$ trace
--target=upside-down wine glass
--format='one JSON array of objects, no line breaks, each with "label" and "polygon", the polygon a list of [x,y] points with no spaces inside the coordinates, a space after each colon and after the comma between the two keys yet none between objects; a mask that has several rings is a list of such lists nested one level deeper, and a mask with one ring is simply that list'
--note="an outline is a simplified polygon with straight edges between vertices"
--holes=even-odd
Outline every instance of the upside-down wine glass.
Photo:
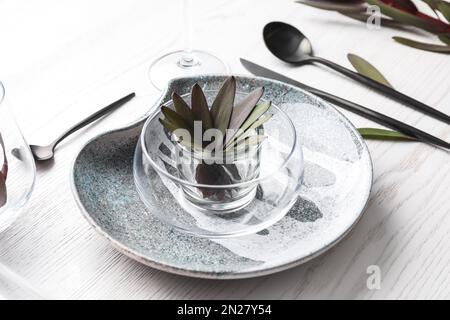
[{"label": "upside-down wine glass", "polygon": [[[4,231],[13,223],[23,210],[23,206],[27,201],[33,188],[35,179],[35,167],[34,160],[28,145],[25,141],[12,115],[8,101],[5,97],[5,91],[2,83],[0,81],[0,232]],[[0,300],[7,299],[40,299],[40,297],[27,281],[10,269],[0,261]]]},{"label": "upside-down wine glass", "polygon": [[19,128],[16,123],[14,118],[11,113],[2,83],[0,81],[0,233],[12,224],[21,212],[24,205],[27,201],[33,188],[35,179],[35,163],[29,147],[25,141]]},{"label": "upside-down wine glass", "polygon": [[223,74],[228,73],[229,69],[223,61],[214,55],[208,52],[200,50],[194,50],[192,47],[192,0],[183,0],[183,17],[184,23],[183,27],[184,37],[184,50],[180,50],[168,53],[160,57],[152,63],[148,71],[150,80],[153,86],[160,90],[164,88],[170,79],[181,77],[202,74]]}]

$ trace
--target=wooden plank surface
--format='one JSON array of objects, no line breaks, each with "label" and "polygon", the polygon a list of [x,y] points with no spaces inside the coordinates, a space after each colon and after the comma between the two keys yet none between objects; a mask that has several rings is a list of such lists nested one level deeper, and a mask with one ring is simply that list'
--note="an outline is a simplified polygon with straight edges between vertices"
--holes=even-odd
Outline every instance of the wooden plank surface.
[{"label": "wooden plank surface", "polygon": [[[301,266],[278,274],[249,280],[219,281],[201,280],[172,275],[143,266],[112,249],[83,219],[71,194],[69,174],[72,161],[83,144],[98,133],[126,124],[143,114],[147,107],[129,104],[103,121],[76,134],[58,147],[55,163],[38,167],[36,188],[23,214],[12,227],[0,234],[0,262],[22,276],[44,297],[79,299],[172,299],[177,298],[200,299],[224,299],[271,298],[275,299],[346,298],[450,298],[450,153],[419,143],[368,142],[374,164],[374,184],[369,205],[362,219],[348,236],[332,250]],[[18,120],[29,143],[45,144],[72,123],[131,90],[147,97],[149,106],[157,96],[148,81],[147,70],[152,60],[159,55],[182,46],[181,0],[150,1],[136,0],[125,1],[97,0],[58,1],[54,0],[30,1],[1,0],[0,7],[1,48],[0,53],[0,79],[4,82]],[[450,141],[450,127],[400,105],[321,67],[307,66],[295,69],[281,63],[264,48],[261,34],[264,24],[273,20],[287,21],[300,28],[312,41],[317,54],[347,66],[346,54],[350,52],[363,56],[379,68],[396,88],[450,114],[450,56],[424,52],[400,46],[389,38],[394,35],[406,35],[403,31],[383,30],[369,31],[361,24],[332,13],[328,13],[299,5],[290,0],[277,1],[273,0],[194,0],[195,34],[194,47],[220,53],[235,73],[245,73],[237,58],[244,57],[294,77],[306,83],[337,94],[407,122]],[[366,268],[371,265],[380,266],[382,278],[380,290],[368,290]],[[368,121],[344,111],[356,126],[375,126]]]}]

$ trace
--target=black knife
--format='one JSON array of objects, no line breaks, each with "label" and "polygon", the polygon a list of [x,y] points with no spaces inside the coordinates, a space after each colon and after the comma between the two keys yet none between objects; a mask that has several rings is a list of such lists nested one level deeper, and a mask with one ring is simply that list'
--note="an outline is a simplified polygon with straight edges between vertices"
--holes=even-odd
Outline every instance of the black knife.
[{"label": "black knife", "polygon": [[318,96],[347,110],[357,114],[380,124],[398,131],[402,133],[415,138],[423,142],[433,144],[450,150],[450,144],[436,137],[407,124],[370,109],[342,98],[312,87],[306,85],[298,81],[242,58],[240,60],[242,65],[251,73],[257,76],[263,77],[280,81],[300,88]]}]

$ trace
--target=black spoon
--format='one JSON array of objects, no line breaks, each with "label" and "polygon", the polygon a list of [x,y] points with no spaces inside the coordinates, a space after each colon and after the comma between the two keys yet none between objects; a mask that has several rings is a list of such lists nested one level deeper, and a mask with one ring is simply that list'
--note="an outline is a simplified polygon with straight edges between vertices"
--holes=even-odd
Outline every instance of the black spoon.
[{"label": "black spoon", "polygon": [[285,62],[299,66],[314,63],[320,63],[341,73],[352,79],[383,93],[388,96],[413,108],[445,122],[450,125],[450,116],[447,115],[427,105],[394,89],[355,72],[326,59],[314,56],[311,43],[299,30],[291,25],[281,22],[270,22],[264,27],[263,36],[266,46],[276,57]]}]

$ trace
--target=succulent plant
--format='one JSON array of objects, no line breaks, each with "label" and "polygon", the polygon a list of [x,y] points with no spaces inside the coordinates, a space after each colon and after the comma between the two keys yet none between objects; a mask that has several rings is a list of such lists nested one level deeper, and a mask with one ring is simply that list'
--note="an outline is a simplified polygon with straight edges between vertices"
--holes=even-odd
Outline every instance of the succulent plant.
[{"label": "succulent plant", "polygon": [[[226,153],[231,152],[237,152],[246,146],[258,144],[265,139],[265,136],[259,134],[257,129],[264,123],[271,118],[271,114],[266,114],[266,111],[270,108],[271,102],[264,102],[258,103],[264,92],[264,88],[260,87],[255,89],[239,102],[235,104],[236,86],[236,81],[235,77],[231,76],[224,81],[220,89],[211,106],[209,107],[204,93],[199,84],[195,84],[192,88],[191,95],[191,107],[175,91],[172,95],[174,110],[166,106],[162,106],[161,110],[165,118],[158,119],[166,129],[177,136],[176,129],[186,129],[192,140],[187,141],[179,137],[179,142],[185,146],[194,149],[207,150],[213,144],[215,150],[221,150]],[[219,134],[214,137],[219,137],[220,141],[206,141],[202,138],[204,132],[209,129],[216,129]],[[201,122],[202,133],[200,138],[195,136],[194,128],[196,123]]]}]

